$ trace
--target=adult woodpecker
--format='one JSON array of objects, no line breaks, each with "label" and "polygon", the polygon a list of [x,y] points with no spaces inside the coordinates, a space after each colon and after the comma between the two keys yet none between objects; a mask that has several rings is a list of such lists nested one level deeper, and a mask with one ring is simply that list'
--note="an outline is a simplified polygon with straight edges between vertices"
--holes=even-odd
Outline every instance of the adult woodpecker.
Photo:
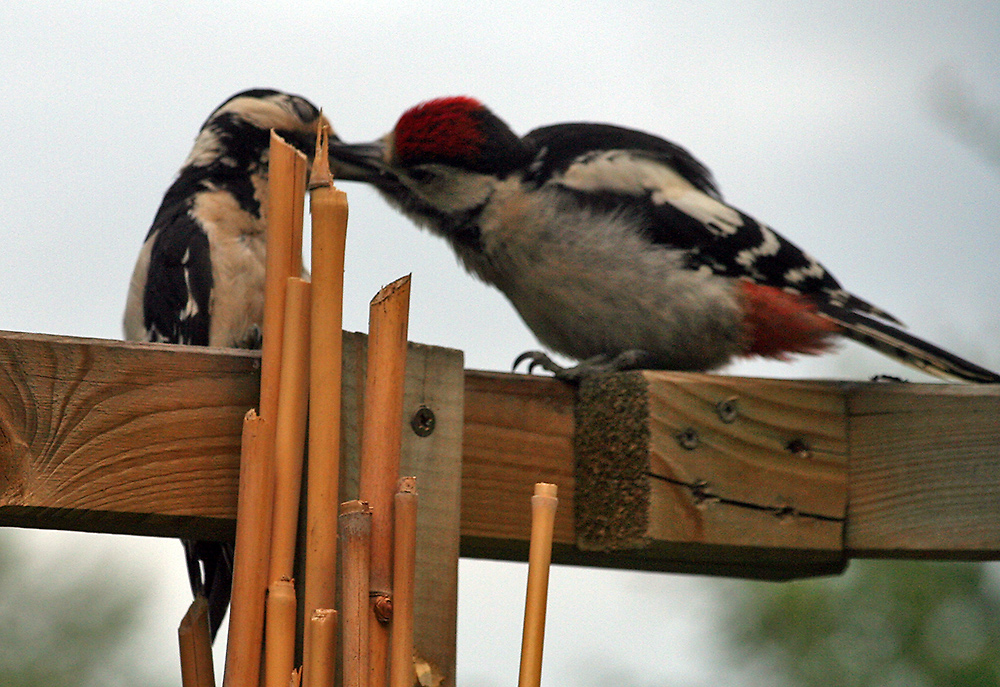
[{"label": "adult woodpecker", "polygon": [[843,289],[823,265],[769,228],[724,201],[708,169],[683,148],[650,134],[605,124],[575,123],[541,127],[520,138],[483,104],[466,96],[430,100],[403,113],[392,132],[373,144],[332,146],[339,178],[370,182],[406,216],[448,240],[466,270],[503,292],[542,344],[581,363],[570,369],[559,368],[544,353],[533,351],[521,356],[569,380],[593,371],[645,368],[699,371],[713,370],[742,355],[777,358],[826,352],[838,334],[854,339],[896,359],[936,375],[980,382],[1000,382],[998,375],[900,330],[897,319]]},{"label": "adult woodpecker", "polygon": [[[305,98],[273,90],[257,89],[237,93],[214,110],[199,130],[192,149],[162,201],[140,251],[131,280],[124,317],[124,334],[128,340],[211,346],[255,348],[261,344],[268,200],[268,160],[271,129],[308,156],[313,154],[319,110]],[[230,543],[184,541],[192,592],[208,597],[211,634],[214,639],[228,606],[231,591],[232,547]]]}]

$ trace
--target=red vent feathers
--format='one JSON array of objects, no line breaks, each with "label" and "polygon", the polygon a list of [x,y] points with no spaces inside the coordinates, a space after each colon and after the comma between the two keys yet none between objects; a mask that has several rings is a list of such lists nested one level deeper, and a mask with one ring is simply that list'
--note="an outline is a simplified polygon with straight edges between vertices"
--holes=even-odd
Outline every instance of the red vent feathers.
[{"label": "red vent feathers", "polygon": [[785,360],[789,354],[818,354],[827,351],[832,345],[831,338],[840,331],[839,326],[818,313],[814,304],[801,295],[793,294],[774,287],[744,281],[740,283],[744,300],[745,314],[744,324],[747,338],[747,355],[756,355]]},{"label": "red vent feathers", "polygon": [[485,139],[481,126],[480,114],[486,110],[479,101],[468,97],[446,97],[425,102],[412,108],[404,113],[396,124],[394,137],[395,153],[401,163],[466,159],[471,159],[477,156]]}]

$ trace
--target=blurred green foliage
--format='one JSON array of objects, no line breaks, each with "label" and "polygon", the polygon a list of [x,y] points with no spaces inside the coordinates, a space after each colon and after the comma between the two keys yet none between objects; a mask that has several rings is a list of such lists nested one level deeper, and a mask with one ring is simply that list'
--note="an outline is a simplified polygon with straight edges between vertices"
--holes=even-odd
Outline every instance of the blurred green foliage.
[{"label": "blurred green foliage", "polygon": [[144,668],[142,656],[130,645],[148,598],[139,580],[127,579],[106,564],[97,568],[92,562],[76,566],[69,552],[46,565],[48,569],[38,570],[20,548],[0,531],[0,685],[8,687],[109,687],[142,685],[155,687],[158,683]]},{"label": "blurred green foliage", "polygon": [[897,561],[855,561],[843,577],[782,583],[754,583],[737,586],[724,612],[724,631],[745,683],[759,683],[782,687],[862,687],[977,687],[996,686],[1000,680],[1000,609],[994,571],[985,564]]}]

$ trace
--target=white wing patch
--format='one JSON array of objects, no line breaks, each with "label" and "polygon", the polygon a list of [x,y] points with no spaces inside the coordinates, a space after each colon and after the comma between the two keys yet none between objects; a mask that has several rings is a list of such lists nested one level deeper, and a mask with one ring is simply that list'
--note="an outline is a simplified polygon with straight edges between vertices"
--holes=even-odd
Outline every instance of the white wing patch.
[{"label": "white wing patch", "polygon": [[759,225],[763,240],[757,245],[739,252],[735,258],[735,262],[741,266],[749,273],[755,273],[754,264],[761,257],[776,255],[781,248],[781,243],[777,235],[771,230],[765,226]]},{"label": "white wing patch", "polygon": [[580,191],[591,192],[608,191],[637,196],[649,193],[653,203],[671,205],[702,223],[710,230],[724,236],[735,234],[744,223],[738,212],[698,189],[672,168],[657,161],[622,150],[586,154],[569,166],[560,180],[561,185]]},{"label": "white wing patch", "polygon": [[[826,274],[825,269],[814,259],[810,256],[803,254],[809,265],[788,270],[784,276],[787,281],[792,284],[798,284],[810,278],[822,279]],[[832,292],[831,298],[836,304],[837,300]],[[846,292],[842,292],[844,295],[846,300]]]},{"label": "white wing patch", "polygon": [[185,322],[199,314],[200,309],[195,299],[191,282],[191,269],[189,266],[191,256],[190,253],[190,247],[185,252],[182,258],[182,263],[184,266],[184,272],[185,286],[187,294],[187,300],[184,309],[178,313],[178,321]]}]

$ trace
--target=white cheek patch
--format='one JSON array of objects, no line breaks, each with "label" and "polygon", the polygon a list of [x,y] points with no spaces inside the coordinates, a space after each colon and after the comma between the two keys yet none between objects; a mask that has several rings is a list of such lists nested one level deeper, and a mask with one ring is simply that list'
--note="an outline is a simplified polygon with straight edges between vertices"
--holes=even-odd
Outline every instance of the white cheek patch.
[{"label": "white cheek patch", "polygon": [[400,178],[416,194],[430,204],[446,213],[457,213],[481,206],[492,194],[496,186],[496,178],[487,175],[465,172],[460,173],[444,165],[425,165],[424,169],[429,171],[434,175],[426,181],[418,181],[405,175]]}]

